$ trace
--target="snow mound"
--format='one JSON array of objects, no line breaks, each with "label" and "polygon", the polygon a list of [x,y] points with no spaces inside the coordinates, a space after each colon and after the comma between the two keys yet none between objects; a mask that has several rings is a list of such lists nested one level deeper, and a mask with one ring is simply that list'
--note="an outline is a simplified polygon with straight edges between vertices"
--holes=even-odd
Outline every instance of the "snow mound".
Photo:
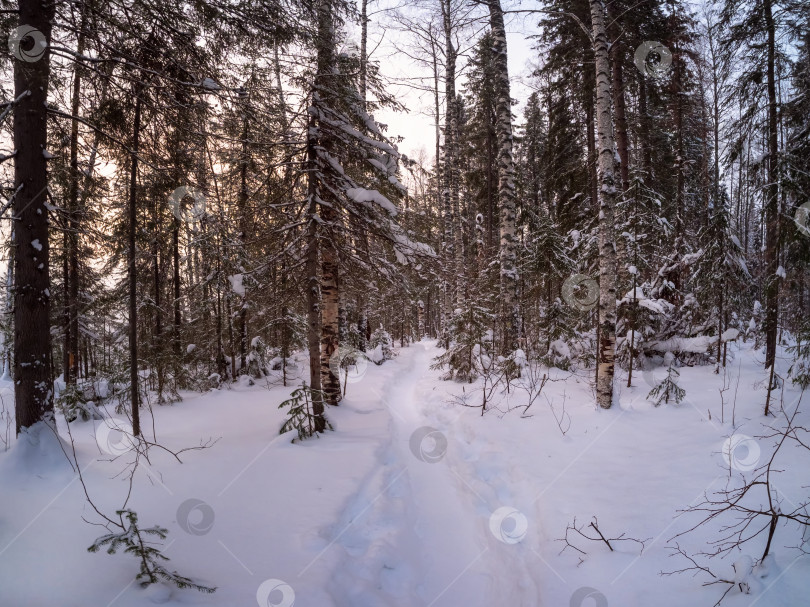
[{"label": "snow mound", "polygon": [[4,473],[16,474],[22,477],[30,477],[34,475],[41,477],[52,477],[72,474],[74,470],[67,455],[70,447],[57,433],[55,428],[47,422],[41,421],[28,428],[24,428],[18,437],[16,443],[0,465]]}]

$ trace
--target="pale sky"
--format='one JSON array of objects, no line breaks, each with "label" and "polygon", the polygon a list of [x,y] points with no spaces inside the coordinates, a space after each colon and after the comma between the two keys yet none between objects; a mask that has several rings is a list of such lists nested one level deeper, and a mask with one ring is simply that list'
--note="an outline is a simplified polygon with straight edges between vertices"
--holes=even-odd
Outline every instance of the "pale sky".
[{"label": "pale sky", "polygon": [[[433,159],[435,148],[434,103],[432,91],[417,91],[403,83],[393,87],[399,100],[409,109],[409,113],[397,113],[390,111],[381,111],[375,116],[379,121],[389,125],[389,136],[402,135],[405,140],[398,146],[401,152],[413,157],[420,148],[426,150],[428,159]],[[506,15],[508,53],[512,98],[519,102],[512,108],[517,123],[521,123],[523,107],[531,91],[528,85],[530,70],[529,62],[535,61],[536,53],[531,49],[535,42],[527,36],[537,35],[539,15],[522,15]],[[395,80],[406,76],[412,79],[416,72],[430,79],[425,82],[432,87],[432,71],[426,66],[416,65],[412,60],[394,48],[395,44],[400,44],[408,38],[407,34],[392,31],[386,24],[386,13],[371,16],[372,21],[369,26],[369,50],[373,50],[380,39],[381,33],[385,30],[382,42],[370,57],[380,63],[382,74]],[[508,2],[526,8],[540,7],[534,2]],[[457,91],[463,90],[465,79],[462,75],[457,81]],[[484,19],[475,36],[486,30],[488,21]],[[472,46],[475,40],[471,37],[466,46]],[[444,87],[444,82],[440,81],[440,92]],[[459,65],[467,62],[460,58]],[[504,10],[511,7],[504,3]]]}]

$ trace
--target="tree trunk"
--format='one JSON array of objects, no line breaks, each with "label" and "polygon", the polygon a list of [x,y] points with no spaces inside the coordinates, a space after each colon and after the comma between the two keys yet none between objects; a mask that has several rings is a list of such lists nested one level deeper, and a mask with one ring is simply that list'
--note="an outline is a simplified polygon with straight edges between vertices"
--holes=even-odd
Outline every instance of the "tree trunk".
[{"label": "tree trunk", "polygon": [[597,402],[601,408],[610,408],[613,403],[613,386],[616,331],[616,252],[614,246],[614,210],[617,191],[614,159],[615,147],[614,143],[610,67],[605,22],[605,10],[601,0],[590,0],[596,70],[596,99],[597,141],[599,177],[599,252],[600,292],[598,314],[598,351],[599,357],[597,369]]},{"label": "tree trunk", "polygon": [[639,86],[639,98],[638,102],[639,108],[639,138],[642,166],[644,170],[645,179],[652,179],[652,160],[649,123],[650,119],[648,112],[647,101],[647,91],[645,77],[643,74],[639,73],[637,77]]},{"label": "tree trunk", "polygon": [[81,2],[80,29],[77,42],[77,57],[75,65],[71,105],[70,162],[68,189],[67,212],[68,219],[66,228],[67,232],[65,255],[66,259],[65,290],[66,300],[65,304],[67,324],[65,328],[64,355],[65,359],[64,372],[64,380],[67,385],[74,384],[78,373],[78,336],[79,332],[78,311],[79,270],[78,257],[79,234],[80,228],[78,203],[79,197],[78,142],[80,100],[82,73],[82,58],[85,47],[85,29],[87,2]]},{"label": "tree trunk", "polygon": [[131,410],[133,433],[136,436],[140,435],[139,410],[137,323],[137,273],[136,266],[137,256],[136,245],[137,223],[137,188],[138,156],[142,102],[141,96],[143,91],[142,85],[136,84],[135,112],[133,122],[133,131],[131,149],[128,213],[128,276],[129,298],[129,355],[131,391]]},{"label": "tree trunk", "polygon": [[362,101],[364,111],[366,108],[367,86],[367,33],[369,20],[367,14],[368,4],[368,0],[361,0],[361,12],[360,16],[361,34],[360,57],[360,73],[359,77],[360,97]]},{"label": "tree trunk", "polygon": [[680,262],[685,249],[684,236],[685,174],[684,166],[686,161],[683,140],[684,121],[683,100],[683,84],[684,58],[676,42],[673,51],[674,72],[671,87],[674,99],[674,125],[676,133],[676,191],[674,226],[674,242],[672,254],[675,264],[675,269],[670,275],[675,286],[675,301],[678,305],[682,302],[681,293],[683,280]]},{"label": "tree trunk", "polygon": [[621,189],[625,193],[629,188],[629,147],[627,129],[624,77],[623,71],[624,49],[623,43],[619,38],[610,48],[612,65],[613,98],[616,122],[616,139],[617,149],[620,161]]},{"label": "tree trunk", "polygon": [[[42,51],[42,56],[34,61],[14,60],[15,97],[18,101],[14,113],[13,136],[16,153],[14,160],[14,183],[15,187],[13,211],[16,220],[14,229],[15,263],[14,349],[15,353],[14,384],[17,433],[41,420],[46,419],[53,409],[53,386],[50,353],[50,295],[46,145],[47,141],[47,98],[50,70],[50,50],[34,47],[30,52]],[[46,0],[19,0],[19,24],[35,28],[50,42],[55,3]]]},{"label": "tree trunk", "polygon": [[159,225],[160,221],[159,210],[160,205],[156,197],[153,206],[153,237],[152,242],[153,272],[154,323],[153,342],[153,353],[157,379],[157,397],[159,405],[164,403],[163,389],[165,376],[162,339],[163,327],[163,320],[161,294],[162,286],[160,272],[160,258]]},{"label": "tree trunk", "polygon": [[[323,241],[321,247],[322,258],[321,263],[321,339],[320,360],[322,389],[326,403],[332,405],[337,405],[341,398],[340,382],[339,375],[333,372],[331,364],[331,357],[337,351],[339,344],[339,276],[337,251],[331,239],[327,237]],[[333,226],[337,219],[335,211],[331,208],[324,206],[321,210],[322,217],[327,226]]]},{"label": "tree trunk", "polygon": [[[247,209],[248,197],[247,175],[249,160],[249,151],[248,147],[249,127],[248,116],[245,108],[243,119],[242,146],[242,156],[240,166],[239,217],[240,228],[238,253],[243,261],[247,259],[245,248],[247,239],[248,221],[248,213]],[[243,279],[243,293],[239,310],[239,338],[240,374],[247,374],[247,316],[248,308],[247,289]],[[245,268],[239,267],[240,272],[244,272]]]},{"label": "tree trunk", "polygon": [[174,355],[178,369],[180,368],[179,362],[182,355],[180,337],[181,326],[182,322],[180,296],[181,298],[180,269],[180,251],[179,240],[180,222],[179,218],[174,217],[173,221],[172,240],[173,272],[173,333],[172,338]]},{"label": "tree trunk", "polygon": [[[330,365],[332,356],[338,348],[338,320],[339,302],[338,255],[332,233],[322,234],[320,238],[321,260],[321,278],[320,282],[321,308],[320,361],[321,385],[325,402],[335,406],[341,398],[339,374],[333,373]],[[335,27],[332,0],[321,0],[318,5],[317,67],[315,101],[316,113],[319,117],[326,109],[336,105],[334,97],[336,88],[335,47]],[[328,185],[318,192],[318,199],[329,198],[327,204],[319,204],[319,213],[326,230],[337,227],[338,217],[334,197]],[[328,130],[319,125],[319,148],[330,157],[334,156],[334,140]],[[326,162],[319,159],[318,170],[324,175]]]},{"label": "tree trunk", "polygon": [[767,82],[768,108],[768,183],[765,188],[765,262],[767,271],[765,325],[766,346],[765,367],[770,367],[775,360],[777,337],[778,302],[779,280],[777,275],[779,218],[778,199],[779,181],[778,160],[778,136],[777,105],[775,75],[775,27],[773,19],[771,0],[764,0],[763,7],[768,39],[767,44]]},{"label": "tree trunk", "polygon": [[444,222],[444,257],[446,265],[446,280],[448,284],[446,306],[448,313],[460,298],[459,271],[458,263],[460,243],[459,188],[457,153],[458,113],[455,88],[456,68],[456,50],[452,41],[452,18],[450,0],[441,0],[445,44],[445,129],[444,172],[443,206]]},{"label": "tree trunk", "polygon": [[590,205],[591,203],[590,211],[593,212],[597,209],[599,204],[597,167],[598,163],[595,130],[594,124],[595,118],[594,114],[595,110],[594,106],[593,93],[596,87],[592,70],[589,63],[585,65],[585,101],[584,101],[586,120],[586,141],[587,149]]},{"label": "tree trunk", "polygon": [[498,195],[500,211],[500,288],[502,312],[502,320],[505,331],[503,345],[503,355],[512,352],[518,347],[518,315],[517,286],[518,282],[517,269],[516,212],[515,169],[513,157],[513,143],[510,87],[507,56],[507,42],[502,8],[499,0],[489,0],[488,4],[493,42],[494,79],[496,102],[496,125],[498,152]]},{"label": "tree trunk", "polygon": [[310,120],[308,132],[308,212],[307,245],[305,260],[307,283],[307,306],[308,326],[307,337],[310,372],[310,387],[312,391],[314,424],[316,432],[325,431],[324,406],[321,395],[320,346],[320,285],[318,272],[319,260],[318,224],[319,218],[317,217],[318,205],[317,150],[318,143],[317,134],[317,119],[313,115]]}]

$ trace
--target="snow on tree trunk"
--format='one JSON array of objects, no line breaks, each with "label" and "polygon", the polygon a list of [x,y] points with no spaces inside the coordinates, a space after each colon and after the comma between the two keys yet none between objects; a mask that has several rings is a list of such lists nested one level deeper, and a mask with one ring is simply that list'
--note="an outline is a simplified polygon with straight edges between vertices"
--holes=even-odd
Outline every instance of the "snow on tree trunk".
[{"label": "snow on tree trunk", "polygon": [[515,167],[513,156],[513,145],[511,103],[506,36],[503,13],[499,0],[490,0],[488,4],[493,42],[494,80],[496,99],[496,128],[498,151],[498,194],[500,213],[500,285],[502,316],[505,331],[503,343],[504,354],[514,351],[518,346],[519,317],[517,305],[517,277],[516,256],[517,246],[515,225],[516,215]]},{"label": "snow on tree trunk", "polygon": [[442,10],[445,41],[445,60],[445,134],[443,208],[444,220],[444,257],[448,286],[445,305],[448,315],[460,298],[460,273],[459,260],[461,260],[461,236],[459,204],[458,121],[458,107],[455,89],[456,67],[456,50],[452,41],[452,20],[450,0],[442,0]]},{"label": "snow on tree trunk", "polygon": [[590,0],[596,71],[596,105],[599,184],[599,257],[600,291],[598,313],[598,355],[597,378],[597,402],[600,407],[609,409],[612,405],[616,332],[616,251],[614,245],[614,207],[617,193],[614,156],[615,152],[613,126],[611,87],[611,72],[605,23],[605,10],[601,0]]},{"label": "snow on tree trunk", "polygon": [[[47,95],[50,70],[50,55],[47,47],[39,50],[36,46],[21,57],[28,59],[40,50],[42,54],[36,61],[23,60],[18,57],[14,60],[15,97],[16,101],[13,124],[15,188],[13,210],[15,221],[14,231],[15,257],[14,348],[15,352],[14,383],[17,433],[43,419],[53,407],[49,312],[50,304],[47,174],[46,144],[47,140]],[[38,30],[50,42],[55,3],[46,0],[19,0],[19,24]]]}]

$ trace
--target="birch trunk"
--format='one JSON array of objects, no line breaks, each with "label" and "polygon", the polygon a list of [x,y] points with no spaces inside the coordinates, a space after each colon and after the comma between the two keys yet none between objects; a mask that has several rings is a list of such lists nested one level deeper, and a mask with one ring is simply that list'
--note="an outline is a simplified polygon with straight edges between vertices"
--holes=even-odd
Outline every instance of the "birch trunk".
[{"label": "birch trunk", "polygon": [[599,256],[600,290],[598,319],[597,404],[603,408],[611,408],[613,401],[613,388],[616,329],[616,251],[614,245],[614,209],[617,192],[615,169],[615,151],[611,91],[611,71],[605,22],[605,9],[601,0],[590,0],[596,73],[596,116],[597,128],[599,227]]},{"label": "birch trunk", "polygon": [[[321,254],[321,271],[320,288],[321,294],[320,361],[320,381],[325,403],[336,405],[341,398],[340,381],[338,375],[333,373],[330,365],[332,356],[338,348],[339,344],[338,332],[339,300],[338,258],[336,246],[331,234],[321,234],[320,242]],[[316,89],[314,100],[317,116],[331,105],[336,76],[335,69],[335,42],[332,0],[321,0],[318,6],[318,27]],[[323,222],[326,226],[335,225],[338,219],[334,204],[322,204],[321,196],[326,195],[327,187],[322,192],[318,192],[319,211]],[[328,156],[333,154],[334,142],[326,130],[318,128],[318,145]],[[320,162],[317,170],[321,172]]]},{"label": "birch trunk", "polygon": [[[328,236],[322,239],[321,252],[321,330],[320,363],[322,388],[326,404],[337,405],[341,398],[340,380],[338,375],[333,372],[330,364],[332,356],[339,347],[339,325],[340,305],[338,255],[334,244]],[[337,219],[335,211],[330,207],[324,205],[321,209],[322,219],[327,225],[334,224]]]},{"label": "birch trunk", "polygon": [[459,188],[457,142],[458,126],[458,111],[455,87],[457,52],[452,41],[451,0],[442,0],[442,12],[445,43],[445,135],[444,166],[444,188],[442,194],[444,221],[444,247],[447,282],[449,286],[445,303],[448,314],[452,311],[454,304],[460,300],[459,272],[458,261],[461,255],[460,246]]},{"label": "birch trunk", "polygon": [[518,281],[516,261],[517,253],[516,228],[516,214],[515,165],[514,167],[511,103],[506,34],[503,13],[500,0],[489,0],[488,4],[493,42],[493,58],[495,66],[496,123],[498,168],[498,196],[500,215],[500,273],[501,313],[505,331],[503,344],[504,354],[512,353],[518,346],[519,328],[519,316],[517,302],[517,287]]}]

